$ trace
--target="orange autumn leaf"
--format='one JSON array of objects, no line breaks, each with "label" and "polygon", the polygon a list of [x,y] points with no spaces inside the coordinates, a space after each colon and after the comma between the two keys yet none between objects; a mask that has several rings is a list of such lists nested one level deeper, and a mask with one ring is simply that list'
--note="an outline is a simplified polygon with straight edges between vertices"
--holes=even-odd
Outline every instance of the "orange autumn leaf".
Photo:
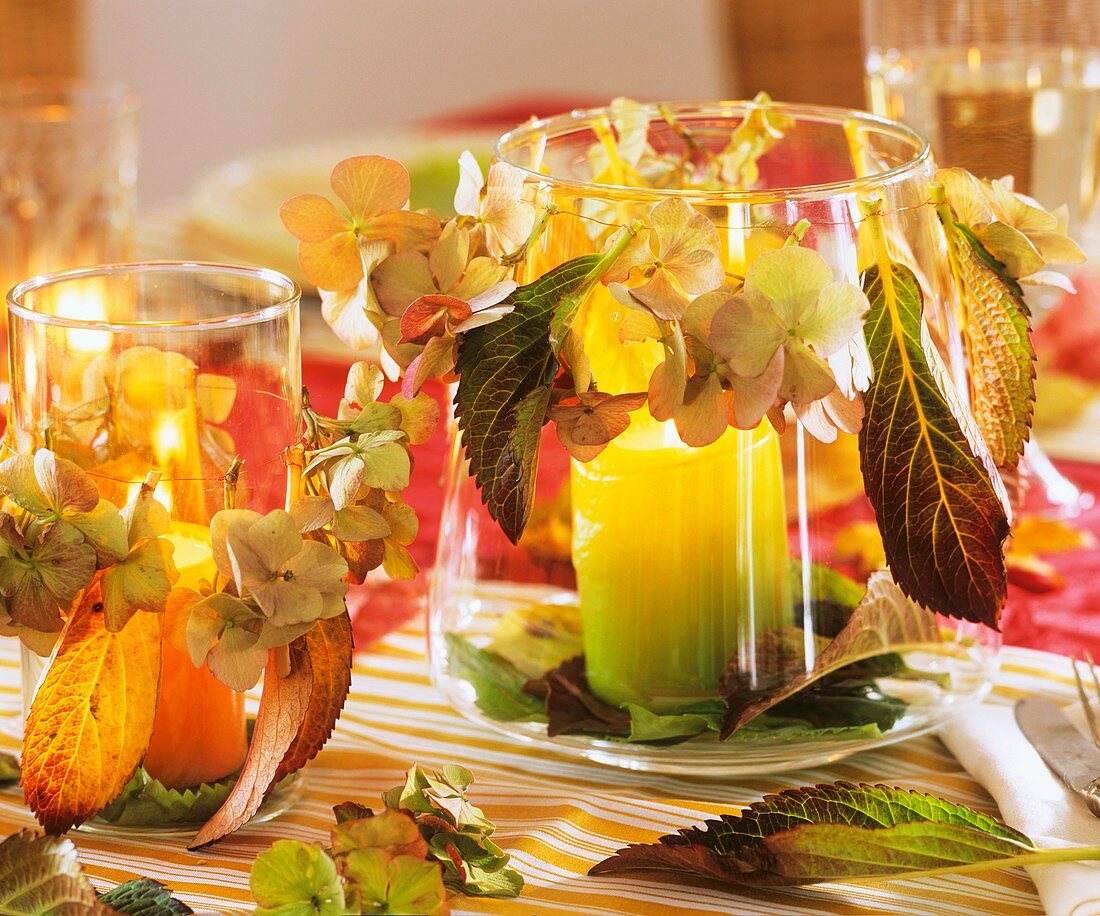
[{"label": "orange autumn leaf", "polygon": [[189,847],[193,850],[217,841],[239,829],[258,811],[265,797],[275,784],[277,771],[288,750],[292,747],[306,715],[312,688],[313,674],[311,661],[305,637],[300,637],[289,645],[290,671],[285,677],[278,674],[277,649],[270,652],[252,739],[240,774],[225,802],[198,832]]},{"label": "orange autumn leaf", "polygon": [[143,759],[152,733],[161,665],[161,619],[157,614],[138,614],[118,633],[107,632],[101,606],[101,579],[97,578],[86,590],[65,631],[58,653],[33,701],[24,736],[22,785],[26,801],[47,833],[60,833],[91,818],[119,795]]},{"label": "orange autumn leaf", "polygon": [[305,716],[291,745],[285,753],[274,778],[275,783],[300,769],[317,755],[329,738],[345,702],[350,687],[353,645],[350,619],[347,611],[339,616],[320,620],[304,637],[312,669],[312,686]]},{"label": "orange autumn leaf", "polygon": [[391,243],[399,249],[423,247],[438,238],[440,221],[421,213],[405,210],[411,190],[408,172],[401,163],[379,156],[359,156],[343,160],[334,167],[330,180],[333,190],[346,208],[346,215],[326,198],[316,194],[299,195],[285,202],[279,212],[283,224],[298,240],[299,263],[305,276],[320,289],[338,291],[353,289],[364,278],[364,268],[360,252],[360,243],[375,241]]}]

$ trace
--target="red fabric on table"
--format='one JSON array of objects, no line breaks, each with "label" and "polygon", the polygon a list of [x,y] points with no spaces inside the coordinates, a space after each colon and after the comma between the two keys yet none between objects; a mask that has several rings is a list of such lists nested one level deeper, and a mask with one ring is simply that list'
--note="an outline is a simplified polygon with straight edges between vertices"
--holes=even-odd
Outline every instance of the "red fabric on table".
[{"label": "red fabric on table", "polygon": [[[1100,658],[1100,548],[1050,556],[1049,560],[1066,580],[1065,588],[1037,595],[1011,585],[1009,598],[1002,622],[1005,643],[1070,655],[1085,650]],[[447,450],[445,425],[442,421],[431,441],[414,449],[415,464],[412,483],[405,496],[420,517],[420,533],[412,549],[417,562],[426,568],[432,563],[439,531]],[[427,577],[423,575],[413,582],[388,583],[353,589],[349,595],[358,646],[366,645],[423,611]],[[307,358],[303,371],[314,404],[323,412],[335,410],[343,390],[348,364]],[[1100,463],[1060,462],[1059,467],[1081,488],[1100,495]],[[1100,540],[1100,505],[1084,513],[1073,523],[1094,532]],[[429,384],[425,389],[440,401],[446,416],[445,388],[438,384]]]}]

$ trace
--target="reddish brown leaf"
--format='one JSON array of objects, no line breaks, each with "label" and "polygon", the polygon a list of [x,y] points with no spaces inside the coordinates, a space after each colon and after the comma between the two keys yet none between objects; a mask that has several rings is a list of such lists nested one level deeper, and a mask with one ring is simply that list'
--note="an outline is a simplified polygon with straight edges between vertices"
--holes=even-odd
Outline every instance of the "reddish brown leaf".
[{"label": "reddish brown leaf", "polygon": [[240,775],[224,804],[197,833],[189,848],[196,849],[228,836],[246,823],[257,811],[276,781],[275,776],[288,749],[293,745],[308,709],[313,677],[311,660],[304,636],[290,644],[290,672],[285,676],[279,676],[276,650],[272,650],[265,673],[263,688],[253,735]]},{"label": "reddish brown leaf", "polygon": [[566,662],[524,686],[525,691],[535,696],[545,699],[548,719],[547,732],[550,737],[570,733],[590,731],[609,734],[630,735],[630,714],[607,704],[591,693],[587,680],[583,655],[566,660]]},{"label": "reddish brown leaf", "polygon": [[58,652],[32,704],[24,735],[22,782],[25,800],[47,833],[60,833],[94,816],[119,795],[141,762],[152,733],[161,664],[161,621],[158,614],[136,614],[122,631],[113,634],[105,629],[101,601],[101,579],[97,577],[84,593],[63,636]]},{"label": "reddish brown leaf", "polygon": [[320,620],[304,637],[312,668],[312,684],[305,716],[290,746],[285,753],[274,778],[274,783],[295,772],[316,756],[330,737],[350,689],[353,645],[351,623],[347,611],[339,616]]}]

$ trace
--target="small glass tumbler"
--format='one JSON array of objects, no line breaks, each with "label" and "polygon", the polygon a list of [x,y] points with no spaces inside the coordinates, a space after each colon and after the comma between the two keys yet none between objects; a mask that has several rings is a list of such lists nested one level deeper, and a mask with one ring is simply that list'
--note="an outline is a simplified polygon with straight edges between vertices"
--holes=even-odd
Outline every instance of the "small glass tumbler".
[{"label": "small glass tumbler", "polygon": [[[96,482],[101,497],[122,508],[152,472],[160,475],[153,496],[169,510],[174,562],[181,576],[175,587],[193,588],[215,579],[209,527],[213,514],[227,505],[265,512],[284,506],[287,474],[283,452],[299,439],[301,405],[299,291],[293,281],[273,271],[202,264],[155,262],[77,270],[36,277],[17,285],[9,296],[11,395],[5,451],[26,455],[45,447],[81,466]],[[193,664],[178,634],[164,627],[161,679],[152,739],[142,767],[167,788],[181,789],[224,779],[240,769],[247,743],[244,697]],[[24,648],[24,702],[29,706],[45,669],[42,660]]]},{"label": "small glass tumbler", "polygon": [[[138,125],[139,99],[135,91],[117,83],[44,77],[0,83],[0,292],[7,293],[15,284],[37,274],[92,265],[123,262],[129,258],[138,167]],[[76,301],[60,308],[68,317],[94,319],[104,316],[75,311]]]}]

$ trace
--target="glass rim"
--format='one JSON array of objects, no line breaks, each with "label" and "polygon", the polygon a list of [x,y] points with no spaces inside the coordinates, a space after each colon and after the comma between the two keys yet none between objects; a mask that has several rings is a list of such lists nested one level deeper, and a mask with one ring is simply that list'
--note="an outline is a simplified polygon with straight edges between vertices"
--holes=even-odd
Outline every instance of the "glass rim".
[{"label": "glass rim", "polygon": [[[294,279],[270,268],[230,265],[213,262],[157,260],[153,261],[130,262],[64,270],[34,276],[19,283],[8,292],[6,300],[9,315],[44,326],[123,333],[157,330],[166,334],[222,328],[233,328],[263,323],[275,319],[296,309],[300,303],[301,291]],[[25,305],[23,301],[29,293],[68,282],[129,275],[160,275],[203,275],[258,280],[267,284],[274,290],[283,290],[282,296],[273,296],[272,302],[259,308],[216,317],[177,322],[161,321],[109,321],[105,319],[87,320],[43,313]]]},{"label": "glass rim", "polygon": [[908,142],[913,148],[913,155],[906,161],[866,175],[838,181],[751,190],[737,190],[678,188],[642,188],[598,182],[541,172],[512,160],[514,153],[543,138],[548,141],[572,131],[588,128],[598,118],[613,116],[609,106],[578,109],[541,119],[534,119],[510,130],[499,138],[494,147],[495,158],[516,168],[528,179],[549,183],[554,187],[592,192],[606,191],[616,195],[629,194],[633,199],[652,200],[676,198],[727,203],[756,203],[766,200],[815,199],[891,183],[922,167],[931,159],[930,143],[924,135],[903,123],[856,109],[831,106],[773,101],[763,105],[752,100],[643,102],[651,124],[661,119],[660,106],[666,107],[675,114],[686,118],[694,114],[728,117],[744,117],[748,112],[765,107],[794,117],[842,126],[851,120],[875,132]]},{"label": "glass rim", "polygon": [[[128,116],[141,110],[141,94],[129,84],[116,80],[76,76],[24,76],[0,82],[0,121],[14,121],[47,124],[60,124]],[[39,110],[47,105],[66,106],[61,117],[47,119],[40,117]],[[72,96],[64,101],[62,96]],[[21,103],[27,107],[17,107]]]}]

